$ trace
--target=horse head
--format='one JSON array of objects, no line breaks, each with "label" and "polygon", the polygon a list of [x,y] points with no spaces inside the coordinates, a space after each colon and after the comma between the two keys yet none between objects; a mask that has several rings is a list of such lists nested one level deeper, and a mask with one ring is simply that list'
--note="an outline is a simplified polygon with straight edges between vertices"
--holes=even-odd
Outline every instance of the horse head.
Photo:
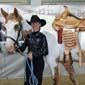
[{"label": "horse head", "polygon": [[19,14],[17,9],[15,7],[13,13],[8,13],[4,10],[1,8],[1,12],[5,20],[4,26],[6,27],[6,38],[7,36],[6,41],[6,47],[8,52],[14,52],[14,44],[16,41],[19,34],[19,32],[21,29],[21,24],[20,26],[22,19],[22,18],[20,14]]},{"label": "horse head", "polygon": [[55,30],[58,30],[59,27],[71,26],[75,28],[79,27],[80,24],[83,24],[81,23],[83,19],[80,18],[72,14],[69,10],[67,6],[64,6],[65,9],[60,15],[56,16],[54,20],[52,25]]}]

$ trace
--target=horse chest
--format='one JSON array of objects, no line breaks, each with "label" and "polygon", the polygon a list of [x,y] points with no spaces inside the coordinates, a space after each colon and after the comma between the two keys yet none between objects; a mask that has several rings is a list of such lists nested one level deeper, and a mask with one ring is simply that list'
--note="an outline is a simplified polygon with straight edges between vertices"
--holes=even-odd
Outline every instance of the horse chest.
[{"label": "horse chest", "polygon": [[62,38],[64,43],[64,46],[69,49],[75,48],[77,44],[77,37],[76,32],[75,32],[72,30],[63,30]]}]

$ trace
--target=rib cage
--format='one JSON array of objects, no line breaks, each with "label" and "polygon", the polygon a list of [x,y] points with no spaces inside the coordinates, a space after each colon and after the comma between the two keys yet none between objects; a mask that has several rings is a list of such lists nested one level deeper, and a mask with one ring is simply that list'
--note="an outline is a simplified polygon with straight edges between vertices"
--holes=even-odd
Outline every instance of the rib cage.
[{"label": "rib cage", "polygon": [[63,38],[64,46],[70,50],[76,47],[77,45],[77,36],[75,30],[76,29],[63,29],[62,40]]}]

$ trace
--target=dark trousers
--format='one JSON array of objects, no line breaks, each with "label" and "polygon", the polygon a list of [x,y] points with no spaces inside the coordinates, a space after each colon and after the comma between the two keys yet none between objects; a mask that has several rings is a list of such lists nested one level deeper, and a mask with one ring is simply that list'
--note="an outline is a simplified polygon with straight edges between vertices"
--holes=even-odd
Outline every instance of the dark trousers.
[{"label": "dark trousers", "polygon": [[[2,37],[0,32],[0,43],[2,41]],[[0,53],[2,51],[1,47],[1,43],[0,46]]]},{"label": "dark trousers", "polygon": [[[42,79],[44,67],[44,61],[43,57],[41,58],[34,58],[33,61],[33,65],[34,71],[33,69],[34,74],[38,80],[38,85],[42,85]],[[26,80],[25,85],[30,85],[29,82],[29,78],[31,73],[27,64],[27,61],[26,64]],[[28,59],[29,64],[30,64],[30,60]]]}]

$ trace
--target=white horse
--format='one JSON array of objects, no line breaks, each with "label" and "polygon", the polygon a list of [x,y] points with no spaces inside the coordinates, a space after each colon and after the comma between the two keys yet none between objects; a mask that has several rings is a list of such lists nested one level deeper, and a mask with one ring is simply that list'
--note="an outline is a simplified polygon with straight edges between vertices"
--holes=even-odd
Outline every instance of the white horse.
[{"label": "white horse", "polygon": [[14,7],[14,12],[9,14],[1,8],[1,12],[5,20],[4,26],[6,27],[6,48],[8,52],[13,52],[14,50],[14,45],[19,39],[21,35],[21,32],[24,36],[25,38],[27,34],[28,33],[32,31],[32,30],[31,26],[27,24],[26,20],[24,20],[20,14],[19,14],[17,9],[15,8]]}]

